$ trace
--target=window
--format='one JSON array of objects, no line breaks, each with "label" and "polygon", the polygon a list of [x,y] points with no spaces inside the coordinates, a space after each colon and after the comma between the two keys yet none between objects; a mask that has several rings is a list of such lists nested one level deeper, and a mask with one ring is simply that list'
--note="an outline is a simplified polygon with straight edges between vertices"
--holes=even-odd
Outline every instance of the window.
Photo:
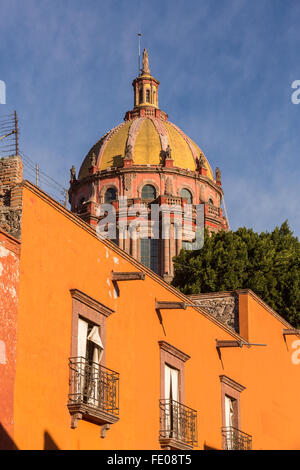
[{"label": "window", "polygon": [[78,361],[77,361],[79,376],[77,383],[77,395],[76,399],[93,406],[99,407],[100,394],[99,393],[100,363],[103,354],[104,348],[100,335],[100,327],[79,317],[78,322]]},{"label": "window", "polygon": [[159,256],[158,258],[159,246],[159,240],[157,239],[152,239],[142,238],[140,239],[141,247],[141,263],[143,264],[155,272],[158,273],[158,262]]},{"label": "window", "polygon": [[174,400],[178,402],[179,400],[179,370],[171,367],[167,364],[165,364],[165,397],[163,398],[167,399]]},{"label": "window", "polygon": [[146,90],[146,102],[149,103],[150,101],[150,90]]},{"label": "window", "polygon": [[111,202],[116,200],[117,198],[117,192],[116,188],[110,187],[112,188],[107,189],[106,193],[105,194],[105,198],[104,202],[107,203],[111,203]]},{"label": "window", "polygon": [[181,198],[182,198],[186,199],[189,204],[192,204],[192,194],[188,189],[184,188],[185,189],[182,189],[180,194]]},{"label": "window", "polygon": [[214,205],[214,202],[212,198],[209,198],[208,203],[212,205]]},{"label": "window", "polygon": [[118,420],[119,408],[119,374],[105,367],[105,339],[106,319],[113,311],[99,302],[80,291],[72,288],[72,327],[71,356],[69,360],[70,376],[70,385],[68,407],[71,417],[71,427],[76,428],[79,420],[84,419],[100,425],[103,438],[110,425]]},{"label": "window", "polygon": [[156,197],[156,192],[155,187],[149,184],[146,184],[142,189],[142,193],[141,195],[142,199],[154,200]]},{"label": "window", "polygon": [[161,388],[160,411],[160,444],[163,449],[190,449],[197,444],[197,412],[184,404],[184,364],[190,357],[165,341],[159,341],[161,364]]},{"label": "window", "polygon": [[139,92],[139,104],[143,103],[143,89],[144,88],[140,87]]},{"label": "window", "polygon": [[222,426],[223,448],[226,450],[247,450],[251,449],[252,437],[249,435],[241,431],[240,399],[240,394],[246,388],[225,375],[221,375],[220,378],[221,383],[222,405]]}]

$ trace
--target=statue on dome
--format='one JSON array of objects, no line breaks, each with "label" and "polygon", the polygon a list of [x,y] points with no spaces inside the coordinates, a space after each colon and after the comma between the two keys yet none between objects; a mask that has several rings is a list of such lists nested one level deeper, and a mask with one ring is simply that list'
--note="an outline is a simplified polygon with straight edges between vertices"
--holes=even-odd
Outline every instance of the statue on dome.
[{"label": "statue on dome", "polygon": [[126,146],[124,158],[126,160],[131,160],[132,158],[132,150],[133,148],[131,144],[129,144]]},{"label": "statue on dome", "polygon": [[219,168],[217,166],[216,171],[216,181],[217,183],[221,183],[221,172]]},{"label": "statue on dome", "polygon": [[165,152],[165,158],[169,160],[172,159],[172,151],[169,145],[168,145]]},{"label": "statue on dome", "polygon": [[70,181],[72,184],[75,180],[76,182],[76,170],[74,165],[73,164],[70,170],[70,179],[71,177]]},{"label": "statue on dome", "polygon": [[143,65],[142,74],[148,74],[150,75],[149,61],[148,54],[146,49],[144,49],[143,54]]},{"label": "statue on dome", "polygon": [[91,166],[96,166],[96,156],[94,151],[90,157],[90,160]]},{"label": "statue on dome", "polygon": [[204,168],[205,168],[205,158],[203,154],[204,153],[200,153],[198,160],[197,158],[198,167],[199,169]]}]

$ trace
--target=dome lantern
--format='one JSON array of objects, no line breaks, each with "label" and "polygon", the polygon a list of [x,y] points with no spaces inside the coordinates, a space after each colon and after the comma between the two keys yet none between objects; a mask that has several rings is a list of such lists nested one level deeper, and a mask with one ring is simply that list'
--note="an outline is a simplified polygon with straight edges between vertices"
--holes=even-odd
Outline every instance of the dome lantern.
[{"label": "dome lantern", "polygon": [[168,115],[159,109],[158,98],[158,90],[160,82],[152,76],[150,70],[148,53],[146,49],[143,50],[143,65],[139,76],[135,78],[132,84],[134,92],[134,106],[133,110],[127,112],[124,119],[126,121],[142,116],[151,116],[160,118],[167,121]]}]

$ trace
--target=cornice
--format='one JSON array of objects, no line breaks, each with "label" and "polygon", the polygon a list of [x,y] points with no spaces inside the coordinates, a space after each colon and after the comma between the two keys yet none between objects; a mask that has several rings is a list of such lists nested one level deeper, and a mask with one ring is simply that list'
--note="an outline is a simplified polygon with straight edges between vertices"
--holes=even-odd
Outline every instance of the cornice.
[{"label": "cornice", "polygon": [[174,356],[180,360],[184,362],[186,362],[191,357],[189,355],[181,351],[175,347],[168,343],[164,341],[159,341],[158,343],[161,349],[165,351]]},{"label": "cornice", "polygon": [[115,311],[111,309],[103,305],[103,304],[77,289],[70,289],[70,291],[72,298],[82,303],[95,310],[99,313],[102,314],[107,317],[113,313]]},{"label": "cornice", "polygon": [[266,310],[273,316],[283,324],[289,328],[293,328],[293,326],[288,322],[279,314],[275,311],[266,303],[253,291],[250,289],[241,289],[241,290],[234,291],[240,294],[247,294],[249,295],[255,300]]},{"label": "cornice", "polygon": [[220,382],[225,384],[229,386],[239,392],[241,392],[247,388],[225,375],[220,375],[219,378],[220,378]]},{"label": "cornice", "polygon": [[16,238],[12,235],[10,234],[0,227],[0,234],[2,234],[6,237],[12,242],[18,245],[21,245],[21,240],[20,240]]},{"label": "cornice", "polygon": [[[200,175],[195,171],[189,171],[185,169],[178,167],[168,168],[158,164],[159,165],[150,165],[152,166],[141,165],[131,166],[126,168],[120,167],[113,167],[109,170],[102,170],[92,175],[88,175],[72,184],[75,190],[76,189],[87,183],[90,183],[95,181],[114,177],[118,177],[121,175],[131,173],[135,174],[138,173],[160,173],[168,175],[173,175],[186,177],[209,185],[222,196],[224,195],[223,189],[219,186],[212,180],[206,176]],[[72,192],[72,186],[71,189]]]}]

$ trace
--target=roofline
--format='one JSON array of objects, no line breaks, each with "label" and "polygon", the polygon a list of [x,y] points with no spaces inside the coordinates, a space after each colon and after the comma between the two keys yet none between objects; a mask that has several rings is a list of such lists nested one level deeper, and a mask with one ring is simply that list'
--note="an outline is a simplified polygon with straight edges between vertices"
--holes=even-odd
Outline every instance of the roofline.
[{"label": "roofline", "polygon": [[12,235],[7,232],[2,228],[0,226],[0,234],[2,234],[6,236],[8,238],[14,243],[19,244],[17,245],[21,245],[21,240],[20,240],[16,238]]},{"label": "roofline", "polygon": [[239,289],[228,291],[210,292],[195,294],[188,295],[189,298],[193,300],[196,297],[210,298],[219,297],[226,297],[230,296],[234,294],[245,294],[249,295],[262,306],[272,315],[285,326],[290,328],[294,328],[293,326],[271,307],[260,297],[250,288],[246,288],[244,289]]},{"label": "roofline", "polygon": [[[65,216],[74,223],[89,233],[89,234],[108,247],[113,251],[128,261],[140,270],[144,271],[147,275],[177,297],[189,304],[191,299],[166,282],[159,276],[125,252],[112,242],[108,240],[100,239],[96,234],[96,230],[86,222],[85,222],[76,215],[71,212],[55,200],[45,192],[27,180],[24,180],[21,184],[22,187],[27,189],[38,196]],[[195,304],[195,306],[189,306],[186,308],[192,308],[225,331],[231,336],[241,341],[246,339],[218,320],[212,315],[205,311]],[[279,318],[282,318],[278,315]]]}]

